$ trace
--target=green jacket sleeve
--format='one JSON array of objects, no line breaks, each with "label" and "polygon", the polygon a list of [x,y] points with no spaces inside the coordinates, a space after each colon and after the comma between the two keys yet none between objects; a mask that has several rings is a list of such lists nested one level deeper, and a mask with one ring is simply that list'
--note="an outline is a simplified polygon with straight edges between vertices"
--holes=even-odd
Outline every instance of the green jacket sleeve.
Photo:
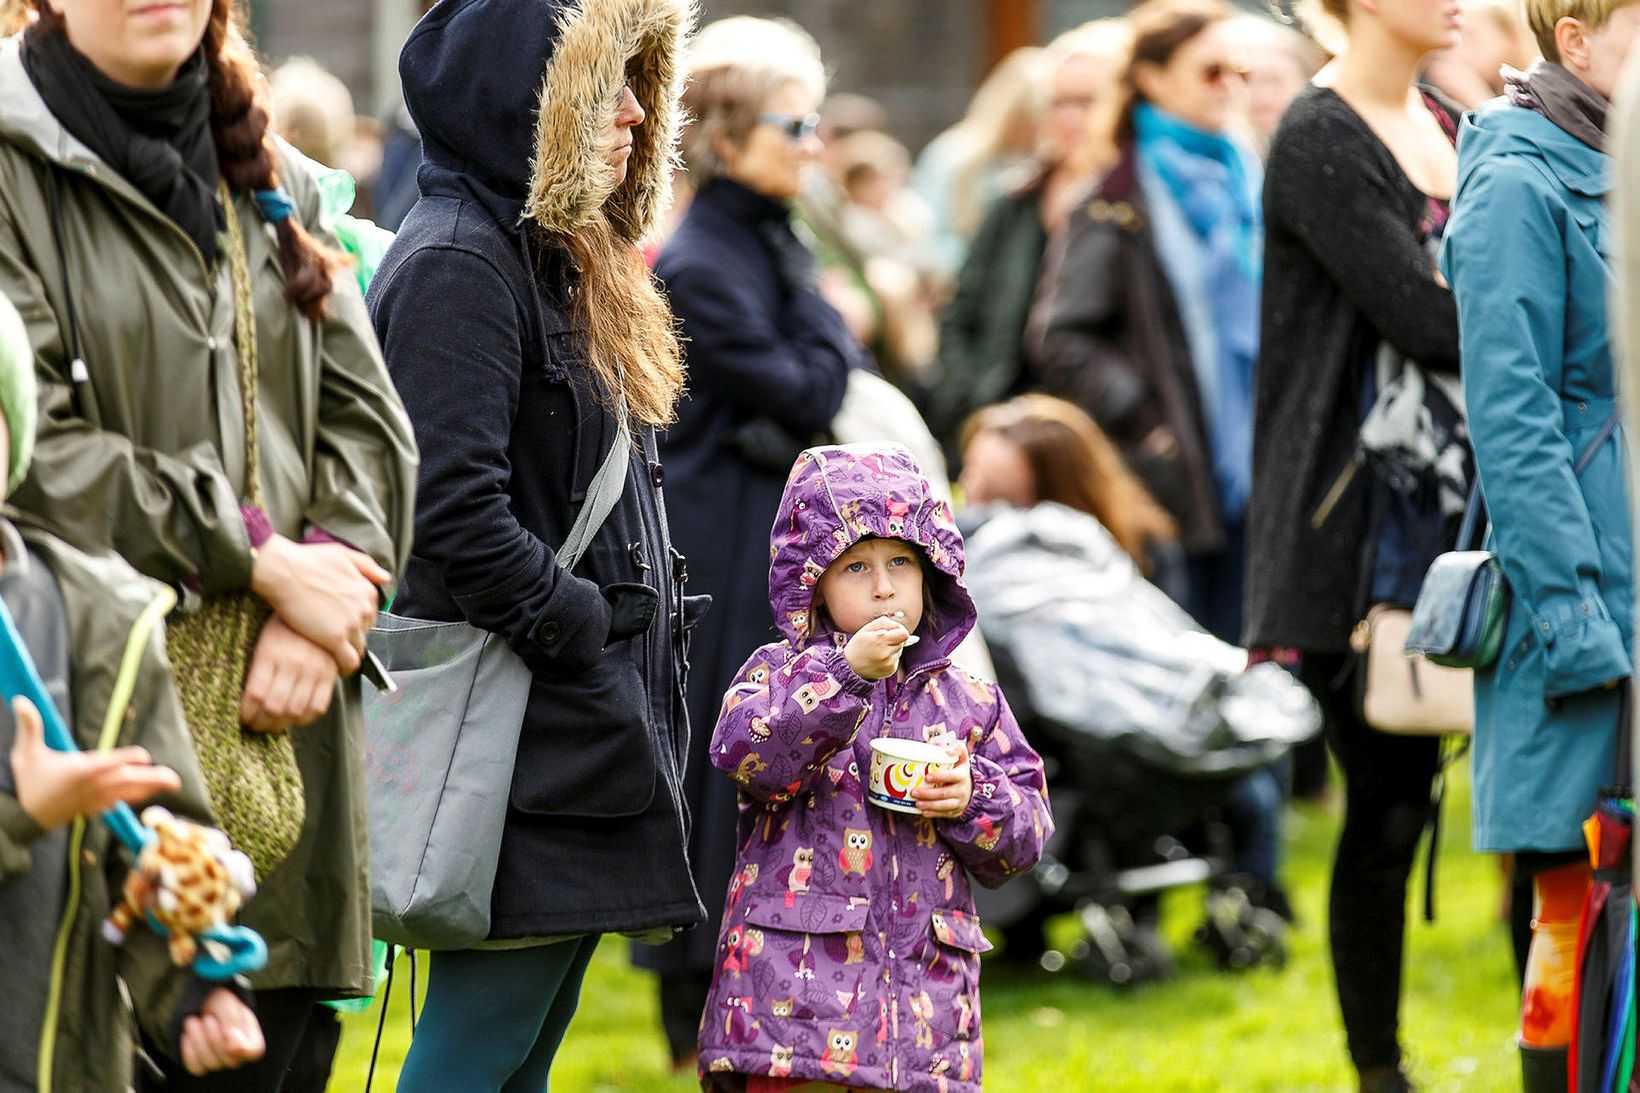
[{"label": "green jacket sleeve", "polygon": [[9,793],[0,793],[0,884],[27,871],[30,865],[30,847],[44,830],[24,810],[16,798]]},{"label": "green jacket sleeve", "polygon": [[[308,524],[369,554],[394,573],[401,573],[408,558],[414,514],[414,496],[418,458],[410,422],[387,372],[357,281],[353,276],[338,276],[320,329],[318,417],[310,499],[306,514]],[[317,182],[287,151],[283,177],[311,234],[326,245],[340,249],[338,241],[323,227]]]},{"label": "green jacket sleeve", "polygon": [[249,584],[251,568],[249,543],[235,490],[213,448],[204,444],[174,455],[141,449],[119,433],[103,429],[78,406],[70,378],[69,353],[44,281],[29,260],[5,208],[0,201],[0,292],[12,301],[24,319],[35,352],[39,389],[39,423],[31,471],[12,500],[66,539],[88,550],[113,550],[144,573],[176,585],[197,581],[203,593],[241,588]]},{"label": "green jacket sleeve", "polygon": [[1467,178],[1445,240],[1444,266],[1457,301],[1469,425],[1484,493],[1492,516],[1497,551],[1515,596],[1514,610],[1527,612],[1545,658],[1544,698],[1555,699],[1581,693],[1630,674],[1631,667],[1621,634],[1598,590],[1601,564],[1594,523],[1574,472],[1575,451],[1565,432],[1558,384],[1564,364],[1567,283],[1562,219],[1543,180],[1531,165],[1499,157]]}]

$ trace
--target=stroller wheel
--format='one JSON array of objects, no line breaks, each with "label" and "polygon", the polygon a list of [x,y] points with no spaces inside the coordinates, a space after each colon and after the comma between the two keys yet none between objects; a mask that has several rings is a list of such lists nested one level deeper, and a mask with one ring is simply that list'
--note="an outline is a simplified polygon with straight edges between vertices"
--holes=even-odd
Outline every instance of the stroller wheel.
[{"label": "stroller wheel", "polygon": [[1085,934],[1072,946],[1069,956],[1074,968],[1086,978],[1120,987],[1127,987],[1164,978],[1172,973],[1173,963],[1170,949],[1151,926],[1137,925],[1124,907],[1087,904],[1078,914]]},{"label": "stroller wheel", "polygon": [[1195,940],[1213,953],[1221,967],[1230,970],[1243,970],[1262,965],[1279,968],[1285,965],[1286,954],[1285,941],[1286,923],[1276,912],[1256,906],[1241,887],[1232,885],[1211,890],[1207,898],[1207,921],[1196,931]]}]

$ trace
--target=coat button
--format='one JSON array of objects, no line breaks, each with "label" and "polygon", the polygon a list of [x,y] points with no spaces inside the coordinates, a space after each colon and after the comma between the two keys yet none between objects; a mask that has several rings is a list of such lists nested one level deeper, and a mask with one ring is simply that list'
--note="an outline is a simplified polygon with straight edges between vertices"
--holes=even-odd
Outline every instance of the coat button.
[{"label": "coat button", "polygon": [[207,338],[207,347],[210,352],[216,352],[219,347],[219,341],[214,335]]},{"label": "coat button", "polygon": [[665,474],[663,465],[658,462],[650,464],[650,477],[654,487],[661,488],[664,482]]},{"label": "coat button", "polygon": [[560,625],[554,621],[547,621],[542,625],[539,635],[540,644],[549,645],[556,643],[560,636]]},{"label": "coat button", "polygon": [[1577,405],[1578,413],[1587,413],[1588,407],[1586,402],[1580,401]]}]

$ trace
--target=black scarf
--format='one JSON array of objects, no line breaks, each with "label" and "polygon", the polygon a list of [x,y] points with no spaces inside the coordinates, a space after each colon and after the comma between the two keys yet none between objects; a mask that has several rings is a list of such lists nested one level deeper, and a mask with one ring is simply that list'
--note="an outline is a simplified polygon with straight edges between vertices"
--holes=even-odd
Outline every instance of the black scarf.
[{"label": "black scarf", "polygon": [[169,86],[155,91],[133,89],[108,78],[72,46],[61,29],[43,30],[36,26],[25,33],[22,54],[25,71],[55,118],[182,229],[198,247],[208,265],[216,260],[218,231],[224,224],[216,198],[219,164],[211,134],[207,63],[202,49],[196,51]]},{"label": "black scarf", "polygon": [[1562,66],[1551,62],[1539,61],[1526,74],[1506,67],[1504,75],[1508,97],[1513,104],[1539,113],[1567,133],[1598,152],[1605,152],[1604,128],[1610,105],[1608,101]]}]

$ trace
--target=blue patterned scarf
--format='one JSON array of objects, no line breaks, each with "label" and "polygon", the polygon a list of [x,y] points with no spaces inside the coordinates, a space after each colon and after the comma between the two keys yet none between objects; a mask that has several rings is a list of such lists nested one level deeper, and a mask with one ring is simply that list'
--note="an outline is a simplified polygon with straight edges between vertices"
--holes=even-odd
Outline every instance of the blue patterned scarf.
[{"label": "blue patterned scarf", "polygon": [[1258,346],[1260,281],[1262,273],[1263,230],[1260,203],[1262,173],[1255,160],[1227,135],[1198,128],[1147,103],[1138,105],[1134,118],[1139,154],[1156,171],[1206,251],[1210,265],[1208,283],[1215,335],[1217,388],[1216,405],[1206,406],[1215,478],[1225,516],[1233,520],[1244,512],[1251,481],[1252,395],[1253,368]]}]

